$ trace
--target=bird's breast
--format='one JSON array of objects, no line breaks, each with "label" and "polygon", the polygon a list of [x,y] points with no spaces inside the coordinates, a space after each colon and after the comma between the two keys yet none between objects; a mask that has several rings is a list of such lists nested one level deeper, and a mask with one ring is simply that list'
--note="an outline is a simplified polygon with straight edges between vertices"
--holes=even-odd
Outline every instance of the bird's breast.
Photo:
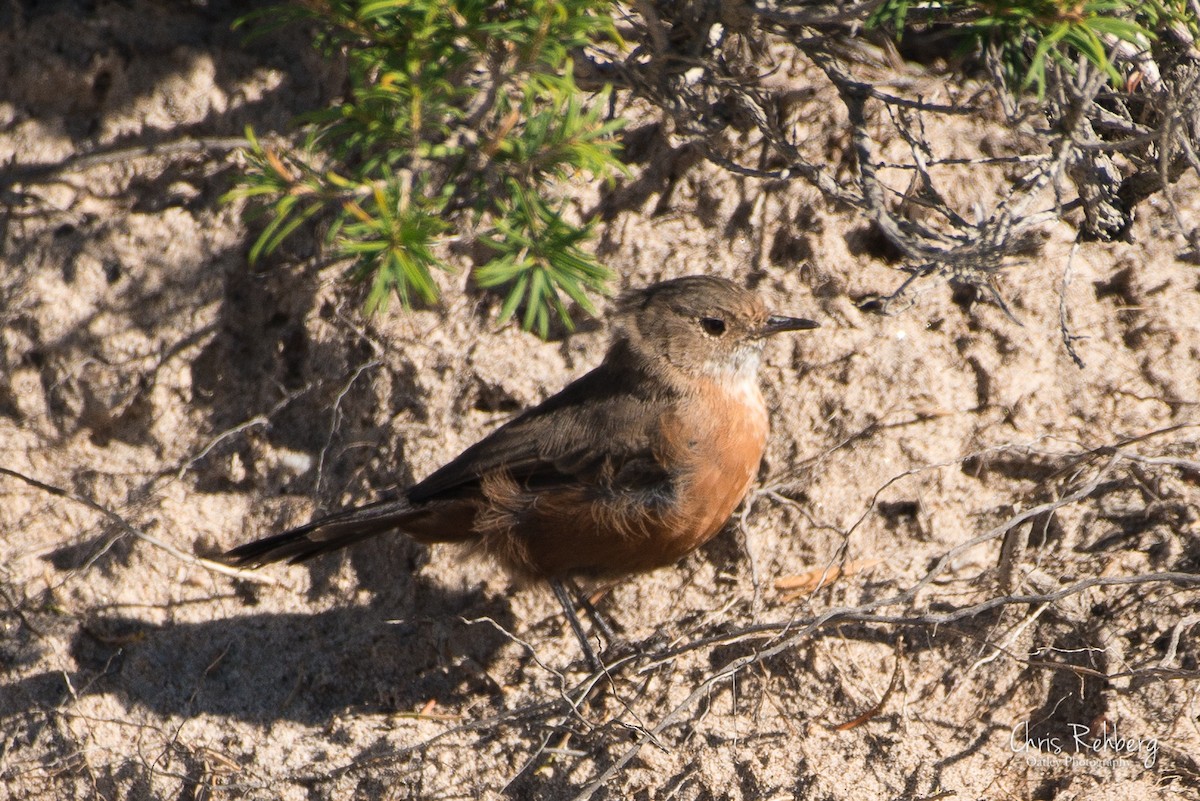
[{"label": "bird's breast", "polygon": [[677,411],[680,434],[686,432],[686,444],[677,436],[677,459],[680,466],[677,502],[676,545],[681,555],[704,543],[719,531],[745,496],[756,474],[764,452],[769,427],[767,410],[756,380],[706,381],[693,400]]}]

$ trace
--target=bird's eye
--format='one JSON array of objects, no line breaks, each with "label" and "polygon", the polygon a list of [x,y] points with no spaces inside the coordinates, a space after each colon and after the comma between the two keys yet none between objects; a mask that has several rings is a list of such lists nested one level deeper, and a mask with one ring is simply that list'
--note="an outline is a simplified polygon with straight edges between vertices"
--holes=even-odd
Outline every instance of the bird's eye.
[{"label": "bird's eye", "polygon": [[724,334],[726,330],[726,325],[725,321],[719,318],[705,317],[699,320],[700,325],[705,332],[712,336],[720,336]]}]

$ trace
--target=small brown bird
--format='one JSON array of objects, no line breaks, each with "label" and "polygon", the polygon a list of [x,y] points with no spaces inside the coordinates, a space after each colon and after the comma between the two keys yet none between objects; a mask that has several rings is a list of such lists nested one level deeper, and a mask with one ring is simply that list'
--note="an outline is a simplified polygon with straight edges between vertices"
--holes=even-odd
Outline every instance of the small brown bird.
[{"label": "small brown bird", "polygon": [[629,292],[618,301],[611,344],[602,364],[541,404],[521,414],[406,491],[401,498],[349,509],[229,551],[224,559],[237,566],[256,566],[286,559],[294,564],[378,534],[399,531],[422,543],[464,543],[482,551],[520,578],[549,580],[592,664],[597,663],[561,582],[575,575],[622,575],[670,565],[717,534],[745,496],[761,461],[768,433],[768,413],[756,378],[764,339],[777,333],[818,327],[812,320],[771,315],[757,295],[725,279],[692,275]]}]

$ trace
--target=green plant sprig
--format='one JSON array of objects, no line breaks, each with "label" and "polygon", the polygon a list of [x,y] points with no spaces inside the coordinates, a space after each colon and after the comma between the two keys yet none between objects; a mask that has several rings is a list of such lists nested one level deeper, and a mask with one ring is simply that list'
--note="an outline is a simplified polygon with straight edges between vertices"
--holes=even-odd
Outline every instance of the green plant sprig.
[{"label": "green plant sprig", "polygon": [[[603,119],[609,93],[587,96],[576,85],[570,63],[573,53],[600,40],[618,40],[607,0],[512,0],[503,4],[481,0],[327,0],[285,7],[287,20],[305,19],[317,29],[316,45],[324,52],[345,57],[349,88],[344,98],[303,118],[308,133],[304,146],[272,151],[250,134],[246,173],[227,197],[247,199],[269,217],[250,252],[252,262],[273,251],[304,224],[318,217],[328,220],[327,243],[336,255],[349,260],[348,277],[368,284],[366,311],[382,311],[394,295],[405,306],[437,299],[436,270],[450,270],[443,245],[455,228],[473,230],[495,255],[474,270],[478,284],[505,292],[499,316],[501,323],[518,316],[522,326],[547,336],[555,316],[571,327],[568,300],[591,312],[590,294],[604,292],[612,275],[583,246],[592,228],[587,220],[574,222],[549,200],[556,184],[587,173],[592,179],[610,179],[621,170],[615,136],[622,122]],[[278,10],[246,19],[255,25],[278,18]]]},{"label": "green plant sprig", "polygon": [[915,2],[911,0],[887,0],[868,17],[868,26],[890,28],[898,38],[912,25],[910,14],[919,9],[921,24],[948,23],[961,32],[964,46],[993,47],[997,53],[1006,85],[1016,93],[1032,90],[1040,100],[1047,89],[1047,68],[1051,59],[1073,74],[1076,60],[1080,56],[1105,73],[1108,81],[1122,87],[1126,76],[1109,57],[1112,41],[1126,42],[1140,49],[1148,48],[1165,25],[1183,24],[1194,30],[1197,22],[1184,0],[942,0],[935,2]]}]

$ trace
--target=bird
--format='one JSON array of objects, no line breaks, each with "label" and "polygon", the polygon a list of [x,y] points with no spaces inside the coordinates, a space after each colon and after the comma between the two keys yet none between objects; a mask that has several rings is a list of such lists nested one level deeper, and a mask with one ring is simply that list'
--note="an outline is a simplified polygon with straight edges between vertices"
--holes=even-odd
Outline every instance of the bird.
[{"label": "bird", "polygon": [[580,577],[614,578],[670,566],[718,534],[749,491],[765,451],[770,418],[757,378],[765,340],[777,334],[820,327],[814,320],[773,314],[758,294],[721,276],[693,275],[664,281],[626,292],[615,302],[608,351],[599,365],[541,403],[522,412],[396,497],[336,512],[300,526],[229,550],[221,558],[228,564],[248,569],[279,561],[299,563],[377,535],[398,532],[422,543],[460,543],[491,558],[520,582],[545,581],[552,587],[591,666],[600,665],[575,613],[564,583]]}]

